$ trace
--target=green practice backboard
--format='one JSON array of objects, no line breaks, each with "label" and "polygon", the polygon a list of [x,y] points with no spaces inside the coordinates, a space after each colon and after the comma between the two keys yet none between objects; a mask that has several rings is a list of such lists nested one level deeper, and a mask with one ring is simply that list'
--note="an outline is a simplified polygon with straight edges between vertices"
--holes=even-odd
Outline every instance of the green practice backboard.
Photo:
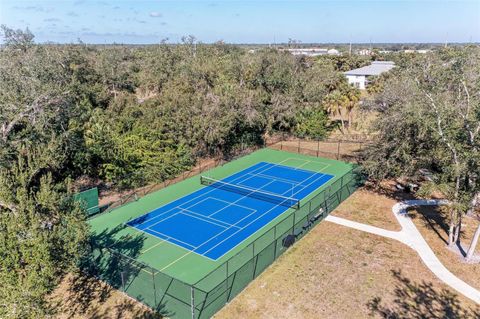
[{"label": "green practice backboard", "polygon": [[91,189],[78,193],[74,195],[74,200],[79,201],[83,206],[86,210],[88,216],[92,216],[100,211],[99,205],[98,190],[96,187]]}]

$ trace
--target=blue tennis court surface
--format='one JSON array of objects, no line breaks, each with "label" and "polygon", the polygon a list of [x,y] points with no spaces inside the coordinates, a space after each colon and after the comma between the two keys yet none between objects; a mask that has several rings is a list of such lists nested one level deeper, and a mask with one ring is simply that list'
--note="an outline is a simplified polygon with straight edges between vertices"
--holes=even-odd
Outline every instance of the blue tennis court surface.
[{"label": "blue tennis court surface", "polygon": [[[301,200],[330,180],[333,176],[317,172],[265,162],[260,162],[218,182],[187,195],[154,210],[127,223],[131,227],[182,247],[190,251],[214,260],[218,259],[261,228],[284,212],[295,202],[291,199]],[[243,191],[237,192],[231,190],[236,187]],[[262,198],[263,194],[272,195]],[[288,198],[284,201],[278,201],[282,198]]]}]

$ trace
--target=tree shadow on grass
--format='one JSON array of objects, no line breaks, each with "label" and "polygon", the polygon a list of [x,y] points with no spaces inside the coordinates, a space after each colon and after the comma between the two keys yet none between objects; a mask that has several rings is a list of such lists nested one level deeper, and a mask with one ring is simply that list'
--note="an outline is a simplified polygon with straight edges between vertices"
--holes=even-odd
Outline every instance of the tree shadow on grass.
[{"label": "tree shadow on grass", "polygon": [[416,209],[416,213],[412,212],[409,212],[409,216],[412,218],[422,218],[424,225],[434,231],[441,240],[447,245],[448,243],[448,230],[449,226],[447,222],[447,216],[445,212],[439,207],[419,207]]},{"label": "tree shadow on grass", "polygon": [[[94,313],[93,318],[99,319],[104,318],[122,318],[124,313],[128,313],[130,318],[162,318],[171,314],[166,311],[165,305],[155,302],[155,286],[152,276],[152,269],[136,260],[143,248],[146,237],[140,233],[133,235],[129,234],[121,235],[121,231],[125,229],[126,225],[120,225],[112,229],[107,229],[91,236],[91,249],[80,265],[81,271],[77,274],[70,276],[63,291],[65,296],[61,296],[54,306],[55,311],[67,314],[71,317],[88,313]],[[102,306],[112,295],[114,289],[125,291],[129,295],[143,303],[152,306],[153,311],[140,305],[132,299],[123,296],[114,306],[106,305]],[[118,315],[112,317],[112,312]]]},{"label": "tree shadow on grass", "polygon": [[380,297],[375,297],[366,304],[372,316],[379,316],[386,319],[429,318],[450,318],[448,319],[480,318],[480,307],[473,309],[464,307],[457,295],[446,289],[436,289],[431,282],[422,281],[421,283],[412,282],[409,278],[403,276],[400,270],[393,270],[392,275],[397,282],[394,292],[395,298],[392,302],[385,304]]},{"label": "tree shadow on grass", "polygon": [[[424,223],[425,226],[434,231],[441,240],[447,245],[448,243],[448,231],[449,227],[448,220],[448,214],[440,209],[438,206],[432,206],[428,207],[424,206],[420,206],[416,208],[416,212],[411,210],[407,212],[408,216],[413,220],[420,218]],[[392,185],[389,187],[375,187],[369,183],[364,188],[373,192],[390,198],[396,201],[401,202],[401,201],[419,199],[413,194],[396,188]]]}]

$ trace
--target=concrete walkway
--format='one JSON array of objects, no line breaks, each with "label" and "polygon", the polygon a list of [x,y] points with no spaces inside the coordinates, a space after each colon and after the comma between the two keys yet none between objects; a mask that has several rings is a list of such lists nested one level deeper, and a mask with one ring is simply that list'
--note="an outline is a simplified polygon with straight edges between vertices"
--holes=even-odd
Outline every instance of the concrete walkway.
[{"label": "concrete walkway", "polygon": [[478,304],[480,304],[480,291],[469,285],[450,272],[440,261],[436,256],[418,230],[415,225],[406,212],[409,207],[422,206],[429,206],[444,205],[449,202],[442,200],[409,200],[401,203],[397,203],[392,207],[392,211],[402,227],[402,231],[392,231],[368,225],[329,215],[326,220],[337,224],[385,237],[397,240],[407,245],[418,253],[425,265],[443,282]]}]

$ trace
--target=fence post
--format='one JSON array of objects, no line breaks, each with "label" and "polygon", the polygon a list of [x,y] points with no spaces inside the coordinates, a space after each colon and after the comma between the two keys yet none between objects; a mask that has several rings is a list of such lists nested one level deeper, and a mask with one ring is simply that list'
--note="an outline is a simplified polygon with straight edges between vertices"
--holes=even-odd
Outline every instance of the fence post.
[{"label": "fence post", "polygon": [[297,210],[295,210],[293,214],[293,221],[292,230],[292,234],[293,236],[295,232],[295,228],[296,214]]},{"label": "fence post", "polygon": [[340,140],[338,140],[337,152],[337,156],[336,158],[338,161],[340,154]]},{"label": "fence post", "polygon": [[194,291],[194,287],[192,284],[191,289],[191,318],[194,319],[195,319],[195,308]]},{"label": "fence post", "polygon": [[274,242],[273,240],[274,244],[274,261],[276,258],[277,242],[276,233],[276,226],[274,226]]},{"label": "fence post", "polygon": [[156,288],[155,281],[155,273],[153,269],[149,269],[152,271],[153,288],[154,295],[154,299],[155,307],[158,307],[157,302]]},{"label": "fence post", "polygon": [[125,282],[124,275],[124,271],[121,271],[120,273],[121,277],[122,287],[122,291],[125,292]]},{"label": "fence post", "polygon": [[316,152],[317,157],[319,157],[319,153],[320,143],[320,139],[318,139],[317,142],[317,154]]},{"label": "fence post", "polygon": [[298,152],[296,153],[300,153],[300,139],[298,139]]}]

